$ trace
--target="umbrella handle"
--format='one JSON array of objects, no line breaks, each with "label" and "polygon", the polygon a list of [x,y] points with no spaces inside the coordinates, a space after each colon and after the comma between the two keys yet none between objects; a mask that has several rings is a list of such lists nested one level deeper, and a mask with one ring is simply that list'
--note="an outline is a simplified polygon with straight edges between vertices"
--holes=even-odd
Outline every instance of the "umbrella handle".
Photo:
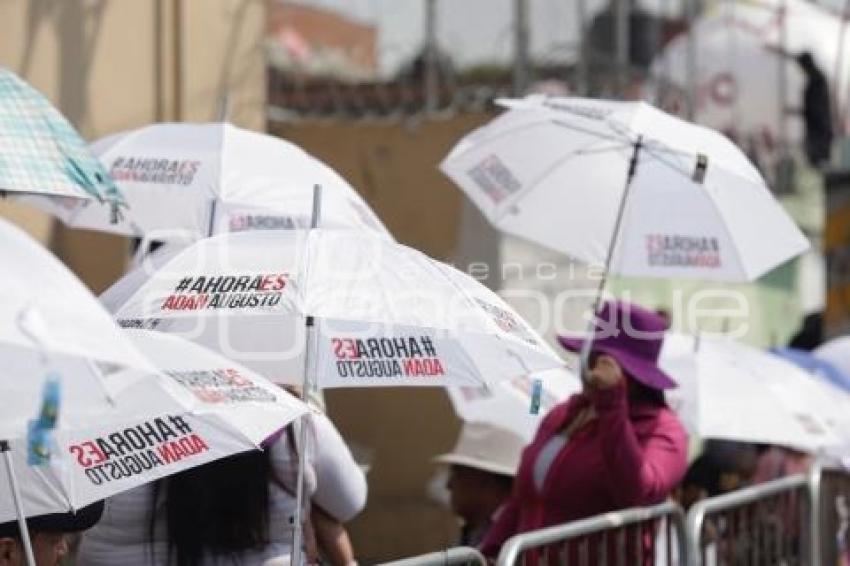
[{"label": "umbrella handle", "polygon": [[26,521],[20,494],[14,470],[10,448],[8,441],[2,440],[0,443],[0,451],[3,455],[14,503],[16,510],[22,545],[23,546],[28,566],[36,566],[29,532]]}]

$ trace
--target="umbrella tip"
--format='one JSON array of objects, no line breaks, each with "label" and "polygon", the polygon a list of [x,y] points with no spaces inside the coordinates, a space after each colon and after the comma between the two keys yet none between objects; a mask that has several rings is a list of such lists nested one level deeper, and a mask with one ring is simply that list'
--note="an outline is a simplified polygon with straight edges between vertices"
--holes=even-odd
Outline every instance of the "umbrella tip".
[{"label": "umbrella tip", "polygon": [[706,154],[698,153],[697,156],[695,167],[692,177],[693,181],[699,184],[703,184],[705,177],[707,169],[708,163],[708,158]]}]

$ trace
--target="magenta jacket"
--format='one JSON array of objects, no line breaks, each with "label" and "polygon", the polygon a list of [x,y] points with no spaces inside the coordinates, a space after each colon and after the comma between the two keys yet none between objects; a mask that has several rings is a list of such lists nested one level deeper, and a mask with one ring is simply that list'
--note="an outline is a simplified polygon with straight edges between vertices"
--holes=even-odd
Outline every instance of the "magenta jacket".
[{"label": "magenta jacket", "polygon": [[[486,556],[496,556],[503,542],[515,534],[571,521],[628,507],[649,505],[663,502],[683,477],[687,466],[687,434],[675,414],[667,406],[642,403],[629,407],[625,386],[608,390],[575,395],[555,408],[544,418],[532,443],[524,449],[510,500],[482,543],[481,550]],[[556,457],[544,481],[542,493],[538,493],[533,481],[534,462],[544,445],[585,407],[592,402],[595,406],[598,417],[576,432]]]}]

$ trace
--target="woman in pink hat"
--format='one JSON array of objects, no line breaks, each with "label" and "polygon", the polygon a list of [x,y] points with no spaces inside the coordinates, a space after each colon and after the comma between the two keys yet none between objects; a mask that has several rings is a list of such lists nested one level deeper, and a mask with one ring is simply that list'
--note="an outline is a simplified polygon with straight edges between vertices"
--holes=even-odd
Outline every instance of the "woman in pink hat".
[{"label": "woman in pink hat", "polygon": [[[687,466],[687,435],[677,416],[666,406],[663,390],[677,386],[675,382],[658,367],[658,358],[667,324],[660,315],[621,301],[605,304],[597,316],[597,326],[583,391],[557,406],[544,418],[532,443],[525,448],[517,474],[511,499],[481,545],[482,553],[496,557],[503,542],[515,534],[568,522],[620,509],[662,503],[683,477]],[[649,565],[653,553],[651,536],[646,536],[641,549],[629,549],[629,558],[640,552]],[[583,342],[579,339],[559,337],[559,342],[569,350],[579,353]],[[607,553],[609,563],[617,563],[613,546]],[[576,560],[577,548],[568,548],[572,560]],[[590,553],[595,554],[599,544],[589,544]],[[600,564],[598,557],[590,556],[590,564]]]}]

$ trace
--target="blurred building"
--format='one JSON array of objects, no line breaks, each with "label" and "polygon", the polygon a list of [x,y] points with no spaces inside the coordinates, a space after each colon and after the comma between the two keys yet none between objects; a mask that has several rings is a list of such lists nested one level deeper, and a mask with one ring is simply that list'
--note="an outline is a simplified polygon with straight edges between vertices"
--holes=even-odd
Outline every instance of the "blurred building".
[{"label": "blurred building", "polygon": [[267,30],[269,63],[273,69],[299,77],[329,77],[351,80],[373,80],[377,73],[377,33],[374,26],[358,22],[332,11],[284,0],[273,0],[270,4]]}]

